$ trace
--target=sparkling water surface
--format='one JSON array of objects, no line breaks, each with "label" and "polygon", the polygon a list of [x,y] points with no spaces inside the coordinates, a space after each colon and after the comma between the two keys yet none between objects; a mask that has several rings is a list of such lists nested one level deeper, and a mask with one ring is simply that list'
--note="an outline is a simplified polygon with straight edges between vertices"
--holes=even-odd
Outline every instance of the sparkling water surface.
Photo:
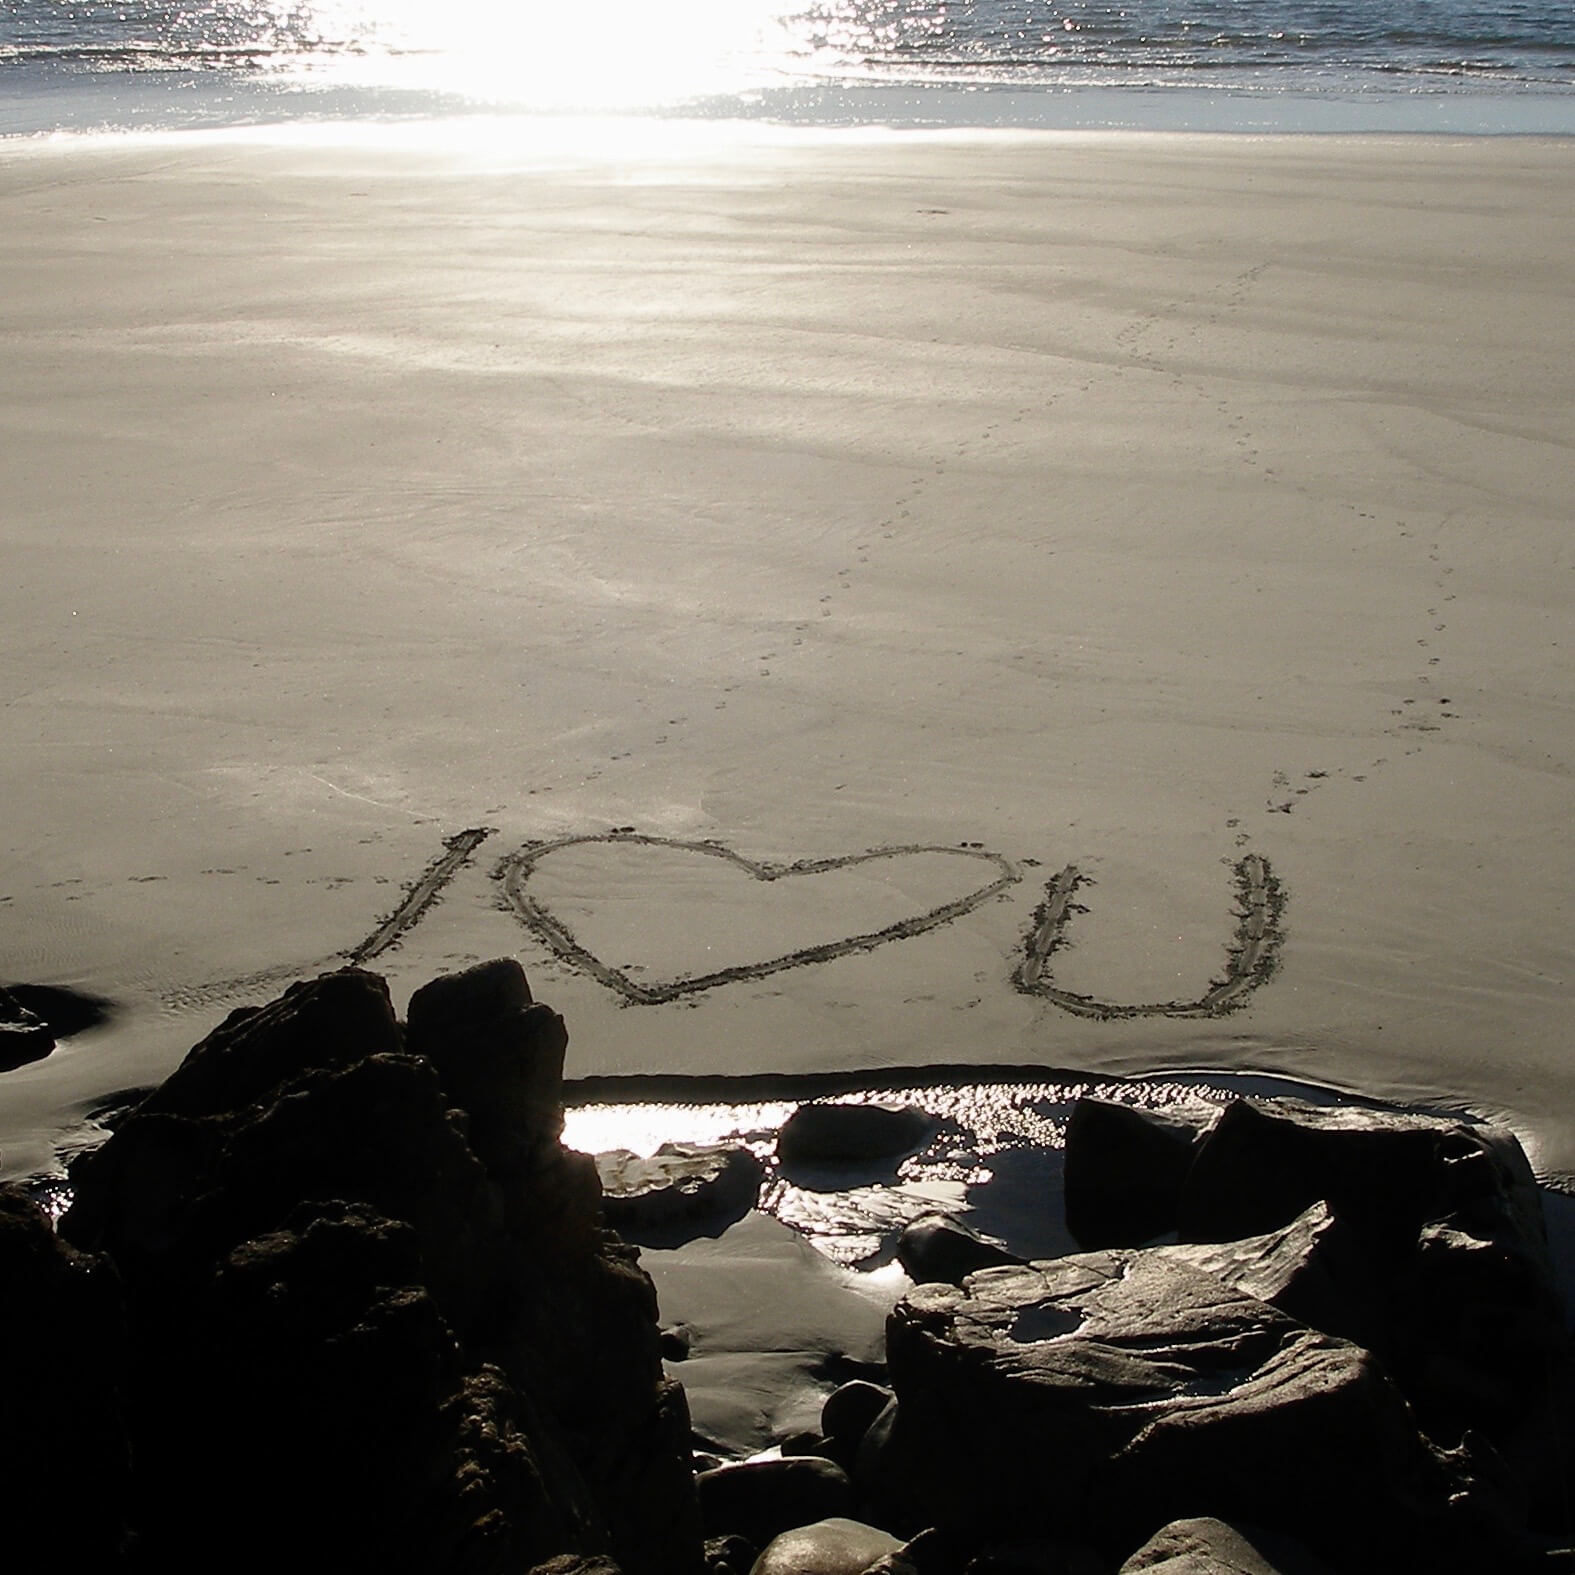
[{"label": "sparkling water surface", "polygon": [[[490,112],[630,112],[787,119],[1011,123],[1064,120],[1068,100],[1089,105],[1112,93],[1142,122],[1163,125],[1175,96],[1382,105],[1402,126],[1430,104],[1434,122],[1463,130],[1575,128],[1575,0],[1518,0],[1490,7],[1453,0],[978,0],[607,0],[583,5],[516,0],[0,0],[0,131],[13,134],[98,125],[244,124],[261,120]],[[1496,113],[1450,111],[1440,116],[1437,105],[1497,103]]]}]

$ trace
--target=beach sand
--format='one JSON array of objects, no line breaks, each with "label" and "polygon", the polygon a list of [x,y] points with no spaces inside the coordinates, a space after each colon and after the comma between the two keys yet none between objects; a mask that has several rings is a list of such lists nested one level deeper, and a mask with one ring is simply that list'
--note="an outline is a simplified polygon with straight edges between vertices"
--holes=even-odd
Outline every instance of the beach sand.
[{"label": "beach sand", "polygon": [[[117,1018],[0,1081],[0,1170],[35,1171],[97,1098],[159,1077],[227,1010],[356,954],[458,832],[489,832],[427,884],[432,901],[373,963],[404,995],[438,970],[512,953],[571,1026],[570,1075],[836,1071],[935,1064],[1252,1070],[1385,1097],[1508,1115],[1545,1176],[1575,1173],[1575,1068],[1569,1055],[1575,664],[1569,513],[1575,478],[1575,142],[1504,139],[741,132],[598,150],[211,137],[15,145],[0,155],[6,354],[0,365],[0,979],[75,986],[120,1002]],[[1241,884],[1254,869],[1273,885],[1265,965],[1221,1015],[1187,1015],[1242,947]],[[1062,872],[1060,923],[1028,993],[1014,985]],[[1166,1010],[1103,1017],[1069,1009],[1078,999]]]}]

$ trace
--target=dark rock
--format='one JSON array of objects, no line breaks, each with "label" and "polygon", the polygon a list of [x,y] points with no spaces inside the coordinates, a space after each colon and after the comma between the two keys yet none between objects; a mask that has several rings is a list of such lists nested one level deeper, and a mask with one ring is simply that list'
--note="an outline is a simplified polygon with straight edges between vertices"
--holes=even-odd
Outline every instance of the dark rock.
[{"label": "dark rock", "polygon": [[759,1550],[745,1538],[733,1535],[706,1539],[704,1546],[704,1562],[708,1575],[748,1575]]},{"label": "dark rock", "polygon": [[902,1231],[896,1247],[896,1257],[905,1272],[916,1282],[942,1282],[959,1286],[968,1274],[984,1268],[1020,1264],[1023,1260],[946,1215],[930,1214],[915,1220]]},{"label": "dark rock", "polygon": [[1515,1138],[1502,1129],[1438,1117],[1277,1101],[1233,1104],[1204,1144],[1183,1188],[1182,1235],[1194,1241],[1224,1241],[1256,1222],[1277,1221],[1298,1200],[1306,1200],[1306,1213],[1263,1236],[1210,1249],[1175,1249],[1244,1290],[1262,1295],[1314,1328],[1360,1341],[1379,1356],[1437,1445],[1454,1449],[1470,1432],[1491,1443],[1526,1486],[1532,1525],[1562,1529],[1575,1483],[1561,1419],[1575,1410],[1575,1368],[1554,1281],[1534,1178]]},{"label": "dark rock", "polygon": [[852,1487],[846,1472],[830,1461],[811,1456],[785,1459],[759,1459],[700,1473],[696,1480],[703,1526],[708,1537],[729,1534],[740,1535],[762,1548],[780,1533],[821,1520],[849,1515],[852,1509]]},{"label": "dark rock", "polygon": [[1175,1521],[1159,1530],[1121,1566],[1120,1575],[1135,1575],[1141,1571],[1162,1571],[1164,1575],[1334,1575],[1327,1566],[1285,1539],[1207,1516]]},{"label": "dark rock", "polygon": [[469,1117],[469,1142],[488,1169],[503,1179],[528,1166],[536,1149],[556,1144],[562,1130],[562,1074],[568,1034],[561,1017],[546,1006],[533,1003],[523,971],[513,960],[500,959],[431,982],[412,994],[407,1016],[407,1044],[412,1053],[428,1058],[436,1068],[447,1099]]},{"label": "dark rock", "polygon": [[663,1377],[654,1290],[633,1252],[603,1227],[595,1163],[558,1145],[563,1027],[511,965],[495,965],[428,988],[408,1039],[393,1021],[383,981],[352,969],[294,988],[272,1006],[232,1015],[72,1173],[77,1198],[61,1225],[67,1238],[112,1256],[127,1288],[130,1336],[127,1417],[137,1469],[134,1526],[148,1567],[186,1567],[221,1544],[232,1567],[270,1571],[308,1546],[324,1563],[435,1575],[499,1575],[565,1554],[612,1558],[630,1575],[691,1575],[700,1555],[684,1392]]},{"label": "dark rock", "polygon": [[896,1308],[888,1324],[888,1362],[898,1402],[874,1480],[884,1499],[875,1517],[897,1529],[927,1523],[1022,1535],[1056,1534],[1126,1542],[1182,1515],[1205,1513],[1305,1535],[1343,1571],[1382,1570],[1444,1548],[1453,1557],[1463,1545],[1449,1499],[1459,1484],[1421,1434],[1399,1392],[1365,1350],[1302,1327],[1277,1309],[1153,1251],[1112,1251],[972,1276],[965,1287],[919,1286]]},{"label": "dark rock", "polygon": [[0,993],[7,993],[20,1006],[46,1024],[57,1040],[67,1038],[109,1022],[116,1013],[116,1004],[109,999],[72,987],[31,983],[15,983],[3,987]]},{"label": "dark rock", "polygon": [[860,1575],[877,1562],[897,1553],[903,1546],[898,1539],[874,1527],[852,1519],[833,1517],[789,1529],[772,1539],[764,1548],[752,1567],[751,1575]]},{"label": "dark rock", "polygon": [[719,1234],[755,1206],[764,1174],[760,1160],[750,1151],[742,1147],[668,1142],[650,1156],[642,1157],[622,1149],[595,1155],[603,1193],[603,1207],[607,1222],[628,1240],[667,1246],[700,1233]]},{"label": "dark rock", "polygon": [[693,1340],[693,1331],[686,1323],[660,1329],[660,1348],[663,1361],[676,1362],[687,1360],[691,1352]]},{"label": "dark rock", "polygon": [[[908,1533],[922,1526],[934,1529],[934,1519],[922,1516],[910,1491],[905,1447],[914,1430],[898,1433],[899,1406],[894,1394],[864,1431],[855,1450],[850,1475],[856,1487],[859,1503],[880,1523]],[[944,1531],[948,1538],[955,1529],[968,1529],[961,1521]]]},{"label": "dark rock", "polygon": [[783,1125],[778,1134],[777,1153],[780,1163],[788,1169],[899,1160],[923,1146],[939,1127],[935,1117],[917,1107],[859,1103],[814,1103],[800,1105]]},{"label": "dark rock", "polygon": [[554,1557],[533,1567],[528,1575],[622,1575],[620,1568],[613,1560],[604,1556],[565,1554]]},{"label": "dark rock", "polygon": [[414,1048],[425,1052],[424,1046],[485,1030],[513,1018],[535,1003],[523,968],[512,958],[497,958],[431,980],[413,992],[406,1010],[406,1027]]},{"label": "dark rock", "polygon": [[1237,1100],[1227,1107],[1194,1158],[1181,1193],[1178,1228],[1183,1241],[1227,1241],[1277,1230],[1321,1200],[1382,1250],[1410,1252],[1424,1223],[1445,1208],[1443,1135],[1453,1125],[1429,1117],[1360,1108],[1317,1106],[1290,1100],[1263,1101]]},{"label": "dark rock", "polygon": [[1559,1301],[1530,1257],[1497,1240],[1483,1240],[1447,1225],[1434,1223],[1422,1231],[1415,1257],[1395,1275],[1388,1325],[1373,1344],[1416,1410],[1421,1423],[1438,1443],[1454,1446],[1473,1438],[1487,1442],[1524,1489],[1531,1524],[1550,1531],[1568,1531],[1575,1468],[1568,1446],[1568,1418],[1575,1413],[1575,1367]]},{"label": "dark rock", "polygon": [[299,1074],[342,1068],[372,1055],[399,1053],[403,1046],[386,985],[379,976],[347,968],[311,981],[290,985],[281,998],[264,1007],[237,1009],[185,1057],[179,1066],[139,1107],[139,1112],[197,1118],[235,1112],[275,1092]]},{"label": "dark rock", "polygon": [[986,1541],[964,1567],[964,1575],[1108,1575],[1111,1563],[1088,1545],[1053,1537],[1036,1537],[1004,1541],[996,1540]]},{"label": "dark rock", "polygon": [[825,1439],[821,1434],[810,1431],[800,1431],[789,1434],[781,1439],[776,1446],[780,1455],[785,1458],[801,1456],[820,1455],[824,1452]]},{"label": "dark rock", "polygon": [[1141,1245],[1176,1228],[1183,1182],[1204,1139],[1220,1117],[1217,1108],[1197,1102],[1161,1110],[1085,1097],[1074,1104],[1067,1128],[1064,1181],[1067,1228],[1084,1249]]},{"label": "dark rock", "polygon": [[828,1396],[823,1404],[820,1417],[821,1432],[826,1438],[851,1451],[855,1451],[871,1425],[893,1398],[890,1389],[867,1380],[855,1379],[841,1385]]},{"label": "dark rock", "polygon": [[[248,1569],[276,1568],[308,1541],[327,1566],[399,1569],[511,1569],[550,1555],[582,1530],[554,1497],[522,1430],[516,1394],[495,1369],[465,1373],[456,1338],[420,1282],[421,1254],[415,1231],[357,1205],[307,1204],[279,1231],[241,1243],[218,1264],[188,1327],[193,1363],[178,1379],[180,1404],[143,1420],[143,1533],[148,1556],[234,1539],[234,1527],[247,1526],[247,1547],[231,1559]],[[192,1415],[212,1418],[199,1449],[191,1446]]]},{"label": "dark rock", "polygon": [[75,1251],[57,1237],[43,1214],[19,1186],[0,1188],[0,1386],[5,1424],[0,1429],[0,1490],[5,1502],[5,1534],[15,1560],[30,1546],[62,1569],[98,1570],[112,1567],[127,1531],[129,1454],[119,1394],[125,1334],[120,1282],[111,1264],[103,1258]]},{"label": "dark rock", "polygon": [[47,1057],[54,1050],[56,1043],[55,1035],[46,1021],[23,1005],[11,992],[0,987],[0,1073]]}]

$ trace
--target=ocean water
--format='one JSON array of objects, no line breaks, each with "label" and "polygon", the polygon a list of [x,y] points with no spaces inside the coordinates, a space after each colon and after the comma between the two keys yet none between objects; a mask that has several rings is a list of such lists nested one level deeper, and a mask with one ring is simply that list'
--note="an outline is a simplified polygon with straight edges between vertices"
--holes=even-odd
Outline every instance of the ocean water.
[{"label": "ocean water", "polygon": [[1575,2],[1564,0],[1114,0],[489,0],[0,0],[0,135],[440,115],[608,113],[840,123],[1194,126],[1203,129],[1407,130],[1575,132]]}]

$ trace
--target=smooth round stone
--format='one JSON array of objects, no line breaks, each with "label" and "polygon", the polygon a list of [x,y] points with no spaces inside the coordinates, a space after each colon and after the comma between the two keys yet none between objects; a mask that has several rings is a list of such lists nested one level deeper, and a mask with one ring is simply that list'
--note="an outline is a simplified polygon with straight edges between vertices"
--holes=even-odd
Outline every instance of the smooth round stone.
[{"label": "smooth round stone", "polygon": [[860,1575],[878,1560],[899,1550],[903,1545],[897,1538],[868,1524],[836,1516],[785,1532],[771,1540],[754,1564],[749,1575]]}]

